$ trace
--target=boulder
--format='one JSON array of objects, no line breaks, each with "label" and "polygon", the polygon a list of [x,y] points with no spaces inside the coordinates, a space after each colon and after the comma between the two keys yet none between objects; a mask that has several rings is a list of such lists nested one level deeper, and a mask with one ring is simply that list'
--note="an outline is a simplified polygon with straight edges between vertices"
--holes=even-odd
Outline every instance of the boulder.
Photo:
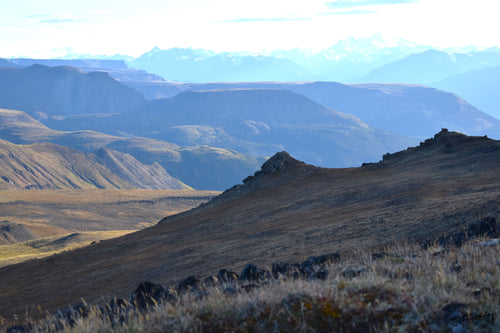
[{"label": "boulder", "polygon": [[261,280],[267,277],[266,271],[259,269],[254,265],[252,264],[247,264],[243,269],[240,275],[239,280],[242,281],[254,281]]},{"label": "boulder", "polygon": [[138,309],[145,309],[148,307],[157,305],[160,302],[164,300],[170,300],[175,299],[175,295],[161,285],[153,283],[146,281],[139,284],[135,291],[134,291],[130,297],[130,303],[134,304]]},{"label": "boulder", "polygon": [[325,264],[329,264],[340,260],[340,254],[335,252],[336,253],[332,253],[319,256],[312,256],[310,257],[301,264],[301,268],[303,268],[317,266]]},{"label": "boulder", "polygon": [[199,290],[198,285],[200,281],[200,280],[193,275],[191,275],[186,278],[180,282],[179,283],[176,288],[179,293],[187,292],[192,291],[197,291]]},{"label": "boulder", "polygon": [[273,263],[272,268],[272,274],[275,279],[277,279],[280,277],[290,277],[297,278],[300,273],[300,265],[298,264],[282,263],[276,262],[278,263]]},{"label": "boulder", "polygon": [[220,269],[217,275],[217,279],[218,279],[220,283],[232,283],[236,281],[238,281],[239,277],[238,274],[232,271],[229,271],[225,269]]}]

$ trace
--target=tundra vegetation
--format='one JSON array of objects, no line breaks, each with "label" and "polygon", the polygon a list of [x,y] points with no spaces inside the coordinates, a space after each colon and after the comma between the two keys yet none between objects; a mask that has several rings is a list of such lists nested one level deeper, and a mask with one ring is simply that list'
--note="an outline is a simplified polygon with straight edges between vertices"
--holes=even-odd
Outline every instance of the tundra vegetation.
[{"label": "tundra vegetation", "polygon": [[360,250],[336,260],[330,260],[321,268],[328,273],[316,277],[288,274],[262,274],[246,280],[223,282],[205,278],[205,283],[195,280],[189,288],[171,287],[165,288],[161,296],[149,294],[139,302],[137,298],[111,300],[104,306],[80,304],[73,313],[67,309],[47,315],[45,319],[23,324],[30,318],[18,318],[18,325],[10,328],[44,332],[200,332],[227,331],[254,332],[259,331],[282,332],[449,332],[457,330],[479,332],[500,332],[499,320],[500,273],[499,244],[483,237],[467,241],[462,246],[433,244],[425,247],[415,243],[403,243],[374,250]]}]

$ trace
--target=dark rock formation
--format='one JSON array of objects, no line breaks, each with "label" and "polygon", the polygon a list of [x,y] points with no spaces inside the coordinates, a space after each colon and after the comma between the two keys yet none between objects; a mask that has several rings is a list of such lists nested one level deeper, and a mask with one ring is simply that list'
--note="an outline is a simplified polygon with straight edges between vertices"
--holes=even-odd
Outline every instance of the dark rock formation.
[{"label": "dark rock formation", "polygon": [[176,290],[180,293],[192,291],[199,290],[198,285],[200,281],[199,279],[192,275],[186,278],[180,282],[177,286]]},{"label": "dark rock formation", "polygon": [[243,269],[239,277],[240,281],[257,281],[265,278],[267,274],[266,275],[266,271],[259,269],[254,265],[252,264],[247,264]]},{"label": "dark rock formation", "polygon": [[139,309],[145,309],[148,307],[156,305],[163,300],[170,300],[176,297],[168,290],[161,285],[153,283],[147,281],[141,283],[132,294],[130,298],[130,302],[135,305]]},{"label": "dark rock formation", "polygon": [[435,243],[439,245],[445,247],[451,245],[460,247],[468,240],[478,237],[485,236],[489,237],[496,238],[500,236],[500,231],[496,221],[495,217],[488,216],[484,218],[480,221],[469,224],[467,228],[459,232],[449,235],[443,235],[439,237],[435,240],[427,240],[422,243],[422,247],[426,248]]},{"label": "dark rock formation", "polygon": [[298,278],[300,274],[300,265],[295,263],[296,264],[284,263],[273,263],[272,268],[272,274],[275,279],[277,279],[280,277],[289,277]]},{"label": "dark rock formation", "polygon": [[238,274],[232,271],[229,271],[225,269],[220,269],[217,275],[217,279],[218,279],[220,283],[232,283],[238,281],[239,277]]},{"label": "dark rock formation", "polygon": [[282,151],[275,154],[263,164],[261,170],[256,172],[253,176],[249,176],[243,180],[243,183],[246,183],[251,180],[262,175],[267,175],[280,173],[284,173],[292,169],[299,167],[312,167],[301,161],[299,161],[290,156],[286,151]]}]

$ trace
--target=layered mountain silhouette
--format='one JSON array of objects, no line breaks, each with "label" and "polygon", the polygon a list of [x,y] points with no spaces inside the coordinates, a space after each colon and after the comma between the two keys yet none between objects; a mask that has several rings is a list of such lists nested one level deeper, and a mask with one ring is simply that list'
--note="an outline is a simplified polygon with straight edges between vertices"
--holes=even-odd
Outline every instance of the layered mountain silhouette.
[{"label": "layered mountain silhouette", "polygon": [[[24,112],[14,110],[0,109],[0,137],[13,143],[22,145],[48,142],[73,148],[86,153],[91,153],[104,147],[108,149],[134,156],[141,164],[152,165],[158,163],[173,177],[195,188],[223,189],[239,181],[249,173],[258,169],[259,159],[250,157],[234,151],[206,146],[192,147],[181,146],[154,139],[135,137],[125,137],[115,136],[94,131],[58,131],[49,128]],[[133,171],[133,165],[129,166]]]},{"label": "layered mountain silhouette", "polygon": [[101,189],[112,188],[129,189],[133,188],[152,189],[185,189],[190,188],[171,176],[158,164],[144,165],[129,155],[103,148],[91,154],[81,152],[71,148],[55,145],[50,143],[36,144],[25,146],[16,145],[0,139],[0,189],[63,189],[67,188],[76,189],[87,189],[96,188]]},{"label": "layered mountain silhouette", "polygon": [[483,51],[468,53],[459,53],[434,50],[427,50],[423,52],[410,55],[400,60],[387,64],[376,69],[367,75],[361,78],[359,82],[395,82],[421,84],[429,84],[440,81],[448,77],[465,72],[482,68],[500,65],[500,52]]},{"label": "layered mountain silhouette", "polygon": [[72,67],[49,67],[41,65],[35,65],[25,68],[0,68],[0,107],[22,110],[37,116],[39,120],[47,119],[52,116],[57,116],[61,117],[78,114],[102,114],[125,113],[135,111],[145,103],[144,97],[136,91],[119,83],[104,72],[98,72],[84,73]]},{"label": "layered mountain silhouette", "polygon": [[[50,142],[89,152],[104,147],[132,155],[142,163],[150,165],[157,161],[172,176],[193,188],[222,190],[239,182],[246,174],[254,172],[264,157],[271,156],[275,151],[286,150],[301,160],[326,167],[345,167],[378,160],[384,154],[405,148],[445,127],[472,135],[488,135],[494,138],[500,137],[500,121],[481,112],[455,95],[423,86],[384,84],[345,85],[328,82],[292,83],[246,83],[178,84],[160,83],[176,95],[167,99],[147,100],[138,92],[122,84],[103,72],[86,73],[70,67],[49,67],[41,65],[33,65],[26,68],[0,68],[0,107],[21,109],[50,128],[65,132],[56,133],[32,124],[37,129],[30,133],[24,131],[22,135],[39,138],[32,140],[16,141],[11,136],[2,138],[18,144]],[[22,133],[23,124],[5,131]]]},{"label": "layered mountain silhouette", "polygon": [[[223,89],[277,89],[288,90],[307,97],[315,102],[344,113],[353,115],[364,121],[370,126],[402,135],[409,136],[421,139],[429,136],[444,127],[471,135],[488,135],[494,138],[500,138],[500,121],[471,105],[457,95],[444,91],[419,85],[399,84],[342,84],[333,82],[271,83],[240,82],[234,83],[176,84],[177,90],[186,90],[201,91]],[[489,98],[494,99],[493,95]]]},{"label": "layered mountain silhouette", "polygon": [[500,120],[500,97],[496,89],[500,84],[500,66],[489,67],[454,75],[443,80],[432,84],[432,86],[448,91],[452,91],[462,97],[473,105]]},{"label": "layered mountain silhouette", "polygon": [[[307,162],[328,166],[352,166],[378,159],[382,154],[404,148],[416,142],[407,138],[371,128],[356,118],[330,109],[296,93],[273,89],[253,89],[181,94],[171,99],[148,101],[135,91],[126,101],[120,96],[130,90],[104,73],[83,73],[77,70],[64,67],[48,67],[40,65],[34,65],[28,68],[0,70],[0,77],[4,75],[4,97],[0,96],[0,107],[21,109],[54,129],[69,131],[91,130],[122,137],[140,136],[194,146],[206,144],[218,149],[216,155],[223,149],[226,157],[242,153],[247,156],[238,159],[250,161],[254,159],[272,155],[276,151],[285,149]],[[221,179],[202,184],[200,188],[223,189],[232,185],[251,171],[249,162],[245,162],[247,166],[234,179],[235,172],[213,176]],[[167,171],[192,187],[199,188],[202,177],[196,174],[206,174],[207,166],[198,165],[197,173],[187,176],[200,179],[191,182],[177,174],[175,170],[161,162]],[[198,142],[186,142],[187,137],[193,137],[193,131],[212,132],[213,140]],[[122,152],[131,153],[143,163],[153,163],[142,156],[124,148]],[[214,168],[215,172],[241,169],[240,164],[221,169]],[[17,75],[17,81],[8,86],[9,78]],[[61,91],[49,93],[60,86],[65,88]],[[38,85],[43,87],[35,92],[33,87]],[[204,187],[214,183],[218,183],[216,187]],[[254,171],[259,165],[252,161]],[[103,89],[88,90],[89,86]],[[175,140],[178,133],[182,140]],[[29,89],[21,89],[25,83]],[[73,103],[79,106],[72,108]],[[227,150],[235,150],[230,154]]]},{"label": "layered mountain silhouette", "polygon": [[82,297],[91,304],[109,297],[126,297],[141,281],[153,281],[166,285],[174,283],[191,274],[201,277],[213,275],[222,267],[239,272],[247,263],[256,263],[263,268],[274,262],[299,262],[302,258],[319,253],[338,252],[342,255],[363,248],[367,249],[405,241],[418,241],[460,231],[479,216],[499,216],[500,142],[484,137],[470,137],[459,133],[443,130],[433,137],[412,148],[393,154],[388,154],[379,162],[355,168],[337,169],[318,168],[298,161],[285,152],[277,153],[263,165],[261,170],[245,180],[243,185],[234,186],[206,204],[187,212],[166,218],[155,226],[135,233],[48,258],[0,268],[0,312],[6,316],[37,312],[37,304],[44,310],[54,310],[80,301]]},{"label": "layered mountain silhouette", "polygon": [[149,82],[166,81],[161,77],[142,70],[131,68],[126,64],[124,60],[104,59],[41,59],[20,58],[16,59],[11,59],[8,64],[2,65],[0,61],[0,67],[29,67],[37,64],[52,67],[64,66],[77,68],[84,72],[105,72],[115,79],[121,82],[134,83],[139,83],[144,81]]},{"label": "layered mountain silhouette", "polygon": [[248,81],[273,80],[290,81],[310,79],[316,75],[307,72],[303,67],[288,59],[269,56],[225,53],[216,53],[209,50],[173,48],[165,51],[156,47],[131,62],[131,66],[161,75],[169,80],[178,81],[203,82],[244,80]]}]

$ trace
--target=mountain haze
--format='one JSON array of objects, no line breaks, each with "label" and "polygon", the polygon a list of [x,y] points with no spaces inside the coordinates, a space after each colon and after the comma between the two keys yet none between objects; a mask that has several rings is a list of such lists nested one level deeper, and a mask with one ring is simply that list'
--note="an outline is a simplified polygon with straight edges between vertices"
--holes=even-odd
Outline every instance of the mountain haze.
[{"label": "mountain haze", "polygon": [[454,75],[443,80],[432,84],[434,86],[440,89],[453,92],[459,95],[479,109],[499,119],[500,119],[500,97],[497,88],[500,84],[500,66],[489,67]]},{"label": "mountain haze", "polygon": [[307,97],[315,102],[343,113],[357,117],[370,126],[401,135],[422,139],[431,135],[443,127],[471,135],[487,135],[494,138],[500,138],[500,121],[490,115],[479,110],[455,94],[429,87],[419,85],[382,83],[378,84],[344,84],[333,82],[238,82],[234,83],[221,83],[187,84],[182,85],[184,90],[201,91],[223,89],[275,89],[288,90]]},{"label": "mountain haze", "polygon": [[84,73],[72,67],[50,67],[39,65],[34,65],[27,68],[0,68],[0,107],[25,111],[37,116],[40,121],[53,116],[63,117],[68,115],[83,114],[102,114],[125,113],[137,110],[145,101],[144,97],[134,90],[119,83],[104,72],[98,72]]},{"label": "mountain haze", "polygon": [[248,174],[257,170],[260,160],[235,151],[207,146],[190,147],[182,146],[154,139],[135,137],[120,137],[89,130],[81,131],[59,131],[48,128],[40,122],[21,111],[0,109],[0,137],[17,144],[28,144],[48,142],[77,149],[83,152],[90,153],[103,147],[131,155],[144,164],[151,165],[158,163],[174,177],[194,188],[213,189],[224,189],[238,182]]}]

